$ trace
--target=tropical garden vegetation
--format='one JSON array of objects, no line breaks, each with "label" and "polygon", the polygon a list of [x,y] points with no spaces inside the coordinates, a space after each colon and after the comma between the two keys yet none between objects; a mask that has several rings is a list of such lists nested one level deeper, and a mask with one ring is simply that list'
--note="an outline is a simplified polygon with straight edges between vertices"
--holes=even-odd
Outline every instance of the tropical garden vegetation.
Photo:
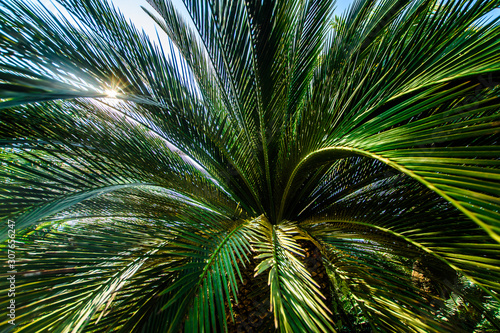
[{"label": "tropical garden vegetation", "polygon": [[[500,19],[489,14],[500,5],[498,0],[357,0],[340,16],[333,15],[335,4],[329,0],[183,0],[190,17],[182,16],[169,0],[151,0],[148,13],[169,41],[160,44],[132,25],[114,6],[103,0],[56,0],[70,15],[58,14],[23,0],[1,0],[0,5],[0,188],[1,214],[0,331],[5,332],[376,332],[496,332],[500,330],[500,135]],[[15,299],[15,323],[4,309]],[[11,276],[15,275],[15,296],[10,296]]]}]

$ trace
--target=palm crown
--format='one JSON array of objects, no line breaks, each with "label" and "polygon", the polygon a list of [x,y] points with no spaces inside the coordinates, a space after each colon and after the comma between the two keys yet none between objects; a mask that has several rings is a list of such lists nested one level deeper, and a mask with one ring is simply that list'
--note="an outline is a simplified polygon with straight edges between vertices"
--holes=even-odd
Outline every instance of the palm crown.
[{"label": "palm crown", "polygon": [[[21,332],[131,331],[154,332],[242,330],[298,332],[353,331],[420,331],[499,330],[500,224],[498,124],[500,120],[500,27],[497,20],[483,19],[500,1],[358,0],[341,17],[333,17],[331,0],[275,1],[183,1],[192,19],[187,21],[167,0],[149,0],[156,12],[148,12],[170,39],[167,44],[153,43],[107,2],[96,0],[58,0],[72,15],[72,20],[19,0],[1,1],[0,61],[2,252],[16,251],[16,329]],[[258,315],[259,323],[242,325],[248,318],[240,313],[247,303]],[[1,308],[9,304],[7,279],[2,278]],[[12,328],[4,316],[2,327]]]}]

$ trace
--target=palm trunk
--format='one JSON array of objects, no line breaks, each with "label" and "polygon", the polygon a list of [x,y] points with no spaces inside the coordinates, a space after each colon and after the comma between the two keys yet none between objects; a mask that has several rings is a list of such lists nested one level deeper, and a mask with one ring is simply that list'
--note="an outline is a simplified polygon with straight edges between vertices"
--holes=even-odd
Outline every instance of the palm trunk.
[{"label": "palm trunk", "polygon": [[232,320],[228,309],[227,311],[228,332],[241,332],[256,333],[273,331],[273,315],[270,311],[269,290],[267,283],[267,277],[264,273],[254,278],[254,271],[257,264],[252,255],[249,263],[245,261],[245,266],[238,262],[243,281],[238,279],[238,291],[237,295],[238,303],[233,301],[234,323]]}]

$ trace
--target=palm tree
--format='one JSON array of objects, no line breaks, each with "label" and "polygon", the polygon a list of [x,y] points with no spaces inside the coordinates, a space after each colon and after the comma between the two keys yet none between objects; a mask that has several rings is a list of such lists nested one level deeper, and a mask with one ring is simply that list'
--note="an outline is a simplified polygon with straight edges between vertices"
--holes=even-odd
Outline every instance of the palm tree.
[{"label": "palm tree", "polygon": [[[204,332],[208,331],[283,332],[462,332],[499,330],[500,254],[500,149],[498,145],[500,117],[500,19],[485,19],[500,1],[438,0],[356,0],[344,14],[334,19],[332,0],[222,1],[183,0],[191,18],[182,17],[168,0],[149,0],[155,12],[148,12],[169,39],[167,43],[154,42],[132,25],[109,2],[98,0],[57,0],[72,16],[58,15],[23,0],[0,1],[0,91],[2,259],[0,309],[15,301],[15,319],[2,312],[2,331],[31,332]],[[10,276],[15,275],[15,297],[11,293]]]}]

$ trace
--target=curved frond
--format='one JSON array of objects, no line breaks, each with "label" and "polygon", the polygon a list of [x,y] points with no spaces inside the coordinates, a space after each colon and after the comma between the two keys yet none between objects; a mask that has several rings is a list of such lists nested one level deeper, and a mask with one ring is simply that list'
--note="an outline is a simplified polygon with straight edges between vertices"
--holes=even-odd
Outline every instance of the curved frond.
[{"label": "curved frond", "polygon": [[[20,332],[48,331],[67,332],[193,332],[248,331],[317,332],[344,331],[483,332],[499,330],[500,218],[498,127],[500,123],[500,22],[497,15],[500,0],[355,0],[344,13],[334,16],[334,0],[205,1],[182,0],[189,15],[184,17],[171,0],[147,0],[152,7],[145,10],[168,41],[154,40],[131,24],[111,2],[102,0],[56,0],[65,14],[53,13],[40,3],[11,0],[0,2],[0,205],[0,251],[6,260],[0,283],[0,307],[11,303],[7,275],[16,274],[16,330]],[[2,331],[10,329],[8,316],[1,320]]]}]

